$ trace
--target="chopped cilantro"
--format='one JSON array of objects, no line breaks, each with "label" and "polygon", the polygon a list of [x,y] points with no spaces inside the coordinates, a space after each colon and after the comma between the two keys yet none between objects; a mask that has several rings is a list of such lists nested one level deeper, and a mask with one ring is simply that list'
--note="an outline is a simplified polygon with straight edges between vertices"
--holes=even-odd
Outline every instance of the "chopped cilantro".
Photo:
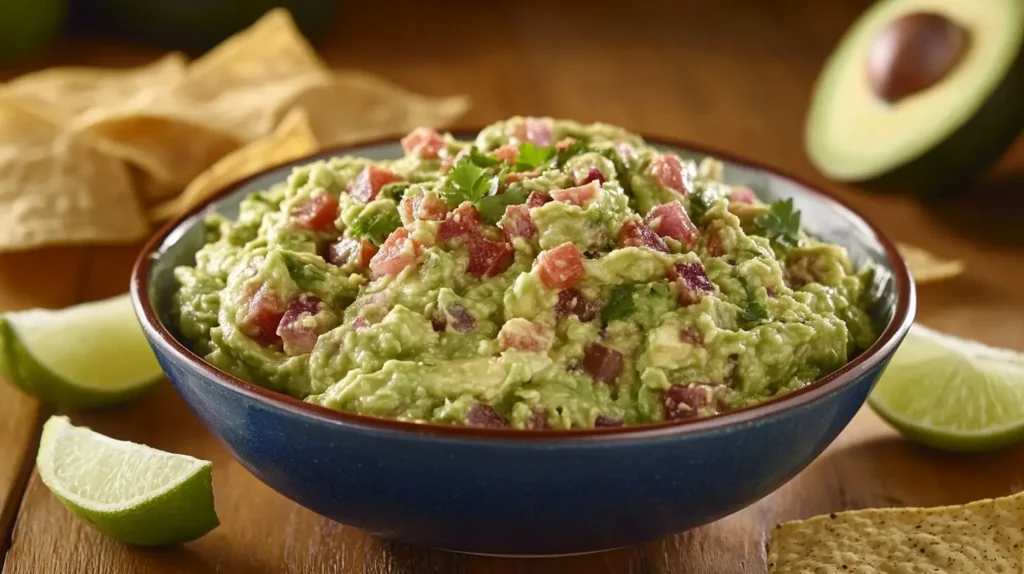
[{"label": "chopped cilantro", "polygon": [[602,310],[602,320],[606,324],[612,321],[624,318],[632,314],[635,310],[636,305],[634,298],[636,291],[636,285],[623,284],[615,286],[609,301]]},{"label": "chopped cilantro", "polygon": [[470,153],[469,157],[473,164],[480,167],[489,167],[496,166],[502,162],[492,155],[487,154],[483,152],[475,146],[470,148]]},{"label": "chopped cilantro", "polygon": [[525,142],[519,148],[519,153],[515,162],[515,171],[520,172],[531,171],[544,165],[552,159],[555,155],[555,148],[552,146],[547,146],[539,147],[530,142]]},{"label": "chopped cilantro", "polygon": [[769,314],[766,308],[757,301],[747,282],[743,277],[738,278],[746,293],[746,300],[745,307],[738,316],[739,320],[745,323],[752,324],[758,324],[769,319]]},{"label": "chopped cilantro", "polygon": [[465,201],[475,203],[488,194],[492,187],[493,176],[490,172],[474,163],[471,158],[463,157],[454,165],[447,175],[444,183],[440,189],[440,193],[446,204],[453,209]]},{"label": "chopped cilantro", "polygon": [[380,246],[392,232],[402,226],[402,222],[396,213],[388,212],[383,213],[376,213],[358,218],[353,224],[350,230],[352,236],[358,238],[366,238],[375,245]]},{"label": "chopped cilantro", "polygon": [[384,185],[380,190],[377,198],[386,198],[391,199],[397,202],[401,200],[410,186],[413,185],[409,182],[395,182]]},{"label": "chopped cilantro", "polygon": [[307,285],[310,283],[321,282],[326,279],[326,274],[308,261],[304,261],[297,253],[282,251],[282,257],[291,278],[298,283]]},{"label": "chopped cilantro", "polygon": [[692,222],[699,224],[704,215],[709,208],[708,198],[703,190],[694,189],[694,192],[689,195],[689,205],[688,214]]},{"label": "chopped cilantro", "polygon": [[503,216],[507,207],[511,205],[518,205],[526,202],[530,192],[523,186],[517,183],[509,186],[504,193],[486,196],[477,201],[475,205],[483,220],[489,223],[494,224],[498,222]]},{"label": "chopped cilantro", "polygon": [[801,215],[799,211],[795,210],[792,199],[788,199],[775,201],[770,205],[768,213],[763,214],[754,219],[754,223],[764,231],[767,238],[783,246],[793,247],[798,246]]},{"label": "chopped cilantro", "polygon": [[579,140],[575,140],[566,149],[557,150],[556,155],[556,163],[558,167],[563,167],[569,159],[587,151],[586,144]]}]

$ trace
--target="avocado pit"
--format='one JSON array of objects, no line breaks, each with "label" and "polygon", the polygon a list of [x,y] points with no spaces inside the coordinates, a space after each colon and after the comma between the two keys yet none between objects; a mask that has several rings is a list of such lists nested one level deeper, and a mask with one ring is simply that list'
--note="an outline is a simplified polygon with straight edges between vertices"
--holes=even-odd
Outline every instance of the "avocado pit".
[{"label": "avocado pit", "polygon": [[951,20],[937,13],[917,12],[905,15],[891,22],[880,31],[871,44],[867,64],[868,82],[873,92],[884,101],[893,103],[927,89],[941,81],[962,60],[968,49],[969,37],[966,30]]}]

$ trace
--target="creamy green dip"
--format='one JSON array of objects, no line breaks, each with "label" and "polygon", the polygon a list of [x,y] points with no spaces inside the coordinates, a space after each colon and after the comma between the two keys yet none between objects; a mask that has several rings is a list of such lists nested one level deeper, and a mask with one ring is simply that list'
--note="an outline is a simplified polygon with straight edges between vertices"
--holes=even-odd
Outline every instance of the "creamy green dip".
[{"label": "creamy green dip", "polygon": [[868,272],[855,273],[843,248],[806,235],[790,202],[762,203],[749,188],[722,182],[722,164],[710,157],[697,164],[654,149],[636,135],[610,125],[517,117],[486,127],[472,143],[421,128],[403,138],[404,158],[384,162],[344,156],[295,168],[287,181],[245,198],[236,221],[213,214],[206,222],[208,240],[191,267],[176,268],[175,312],[180,332],[207,362],[238,377],[331,409],[408,421],[477,426],[568,429],[688,419],[755,404],[802,387],[840,367],[876,338],[863,301]]}]

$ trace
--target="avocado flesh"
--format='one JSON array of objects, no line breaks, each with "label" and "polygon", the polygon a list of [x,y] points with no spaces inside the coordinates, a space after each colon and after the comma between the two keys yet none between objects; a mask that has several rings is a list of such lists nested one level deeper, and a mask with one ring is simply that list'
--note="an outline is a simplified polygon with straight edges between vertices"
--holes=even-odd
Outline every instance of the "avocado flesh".
[{"label": "avocado flesh", "polygon": [[[1024,10],[1019,0],[992,0],[984,2],[961,2],[954,0],[886,0],[873,6],[850,28],[827,63],[817,83],[806,125],[807,152],[813,164],[824,174],[838,181],[857,182],[869,187],[923,193],[959,189],[998,159],[1024,128]],[[886,25],[907,14],[924,11],[938,13],[962,26],[970,35],[970,47],[963,59],[937,84],[893,103],[887,103],[871,90],[866,73],[866,59],[876,36]]]}]

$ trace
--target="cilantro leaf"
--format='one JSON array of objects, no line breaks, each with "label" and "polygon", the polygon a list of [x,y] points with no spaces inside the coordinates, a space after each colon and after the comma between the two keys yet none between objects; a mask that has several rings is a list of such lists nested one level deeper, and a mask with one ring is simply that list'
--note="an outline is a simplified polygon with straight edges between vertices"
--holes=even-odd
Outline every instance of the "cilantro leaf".
[{"label": "cilantro leaf", "polygon": [[755,299],[754,295],[747,282],[743,277],[738,278],[746,293],[746,302],[745,307],[738,316],[739,320],[745,323],[752,324],[758,324],[769,319],[769,315],[768,310]]},{"label": "cilantro leaf", "polygon": [[612,321],[624,318],[630,315],[635,311],[636,305],[634,298],[636,290],[636,285],[622,284],[615,287],[608,302],[604,307],[601,314],[603,322],[607,324]]},{"label": "cilantro leaf", "polygon": [[387,212],[367,215],[359,218],[354,222],[350,230],[352,236],[358,238],[366,238],[375,245],[380,246],[392,232],[403,225],[397,213]]},{"label": "cilantro leaf", "polygon": [[754,223],[764,231],[766,237],[780,245],[791,247],[797,246],[799,242],[799,236],[801,213],[794,209],[792,197],[787,199],[775,201],[770,205],[768,213],[763,214],[754,219]]},{"label": "cilantro leaf", "polygon": [[463,157],[452,167],[439,191],[446,204],[453,209],[465,201],[474,203],[488,194],[492,187],[492,176],[487,170],[478,166],[468,157]]},{"label": "cilantro leaf", "polygon": [[480,167],[489,167],[496,166],[502,162],[492,155],[486,154],[475,146],[470,148],[470,152],[469,156],[472,163]]},{"label": "cilantro leaf", "polygon": [[531,142],[525,142],[519,148],[519,153],[515,162],[515,171],[519,172],[530,171],[542,166],[551,160],[555,155],[555,148],[552,146],[545,146],[541,147],[537,146]]},{"label": "cilantro leaf", "polygon": [[524,186],[517,184],[513,184],[502,194],[489,195],[478,200],[475,205],[483,220],[489,223],[494,224],[498,222],[504,215],[506,208],[511,205],[517,205],[525,203],[530,193]]},{"label": "cilantro leaf", "polygon": [[556,155],[556,163],[558,167],[563,167],[569,159],[587,151],[587,146],[581,140],[574,140],[567,148],[563,149],[557,150]]},{"label": "cilantro leaf", "polygon": [[397,202],[401,200],[410,186],[413,185],[409,182],[395,182],[384,185],[380,190],[377,198],[388,198]]},{"label": "cilantro leaf", "polygon": [[695,189],[694,192],[689,195],[689,216],[692,222],[699,224],[704,215],[710,207],[708,199],[703,190],[699,190]]}]

